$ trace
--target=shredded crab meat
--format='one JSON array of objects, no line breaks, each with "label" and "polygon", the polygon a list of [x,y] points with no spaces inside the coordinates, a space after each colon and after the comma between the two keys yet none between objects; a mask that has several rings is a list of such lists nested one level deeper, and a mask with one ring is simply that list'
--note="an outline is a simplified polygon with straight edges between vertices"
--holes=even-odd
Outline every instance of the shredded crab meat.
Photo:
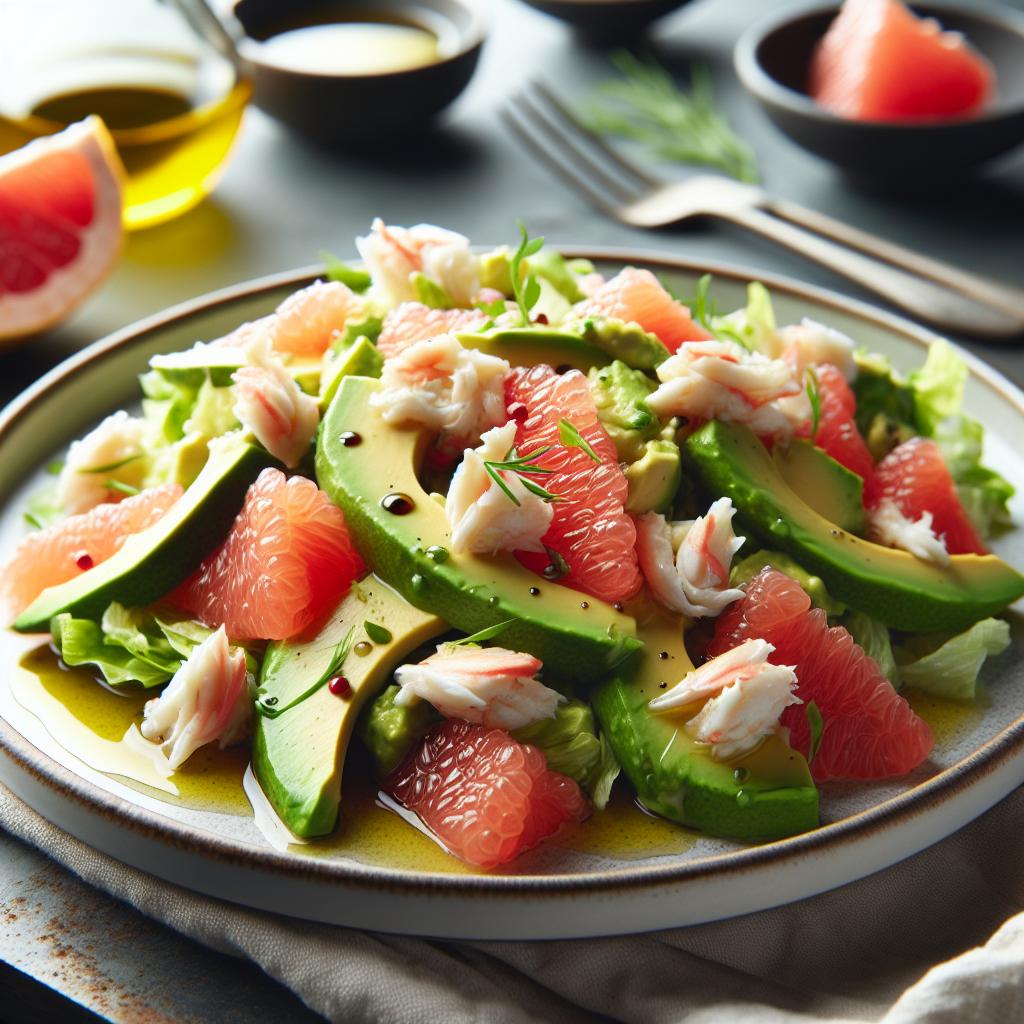
[{"label": "shredded crab meat", "polygon": [[273,456],[289,467],[295,467],[308,451],[319,422],[319,406],[314,398],[303,393],[282,362],[272,351],[269,338],[263,334],[246,347],[247,365],[237,370],[232,376],[235,386],[236,401],[233,410],[238,419]]},{"label": "shredded crab meat", "polygon": [[251,713],[251,707],[246,680],[246,660],[244,650],[230,647],[225,629],[222,625],[196,648],[158,697],[146,702],[141,732],[145,738],[161,746],[172,768],[177,769],[201,746],[218,740],[221,747],[244,738]]},{"label": "shredded crab meat", "polygon": [[356,239],[357,248],[374,281],[374,286],[388,306],[416,299],[417,295],[412,279],[415,274],[420,273],[442,287],[456,306],[469,306],[479,289],[480,277],[480,257],[471,251],[469,240],[460,234],[429,224],[422,224],[409,228],[385,225],[379,217],[372,222],[370,234]]},{"label": "shredded crab meat", "polygon": [[388,423],[418,423],[441,432],[442,437],[463,443],[475,443],[486,430],[505,422],[504,380],[509,370],[509,362],[477,351],[463,348],[453,334],[443,334],[409,346],[385,363],[381,379],[382,390],[370,397],[371,404],[380,410],[382,418]]},{"label": "shredded crab meat", "polygon": [[704,705],[694,718],[687,722],[687,730],[700,742],[711,745],[713,756],[725,761],[749,750],[778,729],[780,717],[787,706],[803,702],[792,693],[797,680],[793,667],[770,664],[767,660],[775,647],[761,638],[748,640],[690,672],[673,688],[650,702],[652,710],[662,712],[704,701]]},{"label": "shredded crab meat", "polygon": [[514,473],[501,473],[502,479],[518,501],[518,505],[496,484],[486,469],[485,462],[503,461],[515,443],[517,423],[510,421],[504,425],[486,432],[478,449],[467,449],[453,477],[445,504],[445,510],[451,532],[451,549],[456,553],[494,554],[501,550],[544,551],[542,540],[553,518],[553,508],[543,498],[530,492]]},{"label": "shredded crab meat", "polygon": [[661,513],[648,513],[637,520],[637,553],[642,572],[655,598],[667,608],[693,618],[717,616],[731,603],[744,595],[741,590],[729,587],[729,576],[732,558],[745,541],[735,535],[731,526],[735,511],[729,498],[721,498],[713,503],[706,514],[692,521],[669,523]]},{"label": "shredded crab meat", "polygon": [[905,516],[894,501],[886,498],[874,509],[869,512],[869,523],[872,539],[887,546],[903,549],[920,559],[944,566],[950,565],[950,555],[942,536],[937,536],[933,528],[933,514],[925,511],[919,520],[914,521]]},{"label": "shredded crab meat", "polygon": [[71,444],[57,482],[57,499],[62,509],[69,515],[83,513],[104,502],[124,496],[109,485],[112,480],[131,487],[141,487],[146,468],[145,422],[120,411],[107,417],[87,435]]},{"label": "shredded crab meat", "polygon": [[566,699],[534,678],[543,663],[531,655],[496,647],[484,648],[441,644],[437,652],[418,664],[401,666],[394,672],[401,689],[394,702],[402,707],[426,699],[445,717],[458,718],[488,727],[512,730],[545,719],[554,718],[559,703]]},{"label": "shredded crab meat", "polygon": [[793,367],[798,379],[802,379],[804,373],[808,367],[819,364],[835,365],[849,382],[857,376],[857,368],[854,356],[855,346],[853,340],[843,333],[809,318],[803,318],[800,323],[781,328],[778,333],[785,347],[783,358]]},{"label": "shredded crab meat", "polygon": [[703,419],[717,419],[748,424],[757,434],[780,438],[789,437],[807,417],[809,410],[806,400],[783,404],[781,400],[800,397],[803,388],[791,365],[782,359],[770,359],[759,353],[749,352],[736,343],[724,341],[702,341],[683,344],[677,353],[659,365],[657,372],[661,384],[647,400],[649,407],[664,419],[674,416]]}]

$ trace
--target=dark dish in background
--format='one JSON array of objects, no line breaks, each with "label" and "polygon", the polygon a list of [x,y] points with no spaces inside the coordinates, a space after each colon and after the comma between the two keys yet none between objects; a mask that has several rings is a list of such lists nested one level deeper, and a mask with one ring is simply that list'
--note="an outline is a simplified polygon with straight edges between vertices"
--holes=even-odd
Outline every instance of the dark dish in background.
[{"label": "dark dish in background", "polygon": [[549,15],[561,19],[586,35],[601,39],[610,39],[640,32],[657,19],[685,5],[690,0],[522,0],[528,5]]},{"label": "dark dish in background", "polygon": [[[317,0],[295,0],[286,7],[274,0],[241,0],[233,10],[246,35],[238,47],[252,76],[255,105],[312,140],[332,147],[385,139],[389,133],[422,129],[463,91],[476,68],[485,32],[481,6],[468,0],[379,0],[371,5]],[[397,32],[373,46],[380,63],[375,71],[366,44],[372,41],[370,34],[363,35],[361,66],[343,58],[344,47],[331,48],[329,38],[316,32],[336,30],[339,25],[376,26],[406,31],[404,41]],[[335,67],[323,60],[333,51],[339,58]],[[281,44],[285,33],[292,34],[287,51]],[[432,50],[427,39],[437,40]]]},{"label": "dark dish in background", "polygon": [[777,127],[799,145],[851,174],[883,182],[902,183],[957,174],[1009,151],[1024,141],[1024,16],[1006,9],[926,4],[912,7],[917,14],[938,19],[945,29],[961,32],[996,70],[996,97],[984,111],[970,118],[918,123],[895,123],[854,120],[837,116],[819,106],[808,93],[808,74],[814,49],[838,11],[838,4],[810,6],[775,14],[749,28],[736,45],[735,66],[741,82]]}]

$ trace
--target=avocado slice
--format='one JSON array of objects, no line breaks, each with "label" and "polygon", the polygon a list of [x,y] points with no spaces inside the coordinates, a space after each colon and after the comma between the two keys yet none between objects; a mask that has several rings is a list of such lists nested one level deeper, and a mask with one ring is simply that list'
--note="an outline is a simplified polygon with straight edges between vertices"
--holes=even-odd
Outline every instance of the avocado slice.
[{"label": "avocado slice", "polygon": [[[268,647],[259,677],[264,701],[271,696],[281,708],[300,697],[325,672],[337,647],[351,634],[351,643],[372,643],[372,649],[364,655],[351,651],[339,671],[349,683],[350,695],[337,697],[324,685],[275,718],[257,712],[252,755],[253,770],[275,812],[294,834],[306,838],[326,835],[334,829],[338,818],[344,761],[348,743],[361,709],[390,681],[393,670],[416,648],[449,629],[444,620],[415,608],[379,579],[371,575],[355,586],[314,639],[304,642],[274,642]],[[373,642],[367,634],[366,623],[385,625],[392,638],[388,643]]]},{"label": "avocado slice", "polygon": [[608,354],[611,358],[620,360],[633,369],[651,371],[671,356],[669,350],[657,336],[644,330],[639,324],[611,317],[591,316],[574,322],[561,324],[561,329],[570,331]]},{"label": "avocado slice", "polygon": [[395,684],[390,684],[376,697],[359,718],[357,724],[357,734],[373,757],[377,776],[383,779],[398,766],[416,741],[442,718],[429,702],[423,700],[413,704],[396,705],[395,700],[402,688]]},{"label": "avocado slice", "polygon": [[354,342],[337,354],[334,360],[328,364],[320,382],[320,405],[321,411],[325,410],[333,399],[342,378],[349,375],[358,375],[379,378],[383,369],[384,359],[374,343],[366,336],[360,336]]},{"label": "avocado slice", "polygon": [[505,328],[480,332],[457,332],[456,336],[462,346],[504,359],[516,366],[534,366],[540,364],[574,368],[585,372],[592,367],[606,365],[610,360],[607,354],[578,335],[559,328],[535,327]]},{"label": "avocado slice", "polygon": [[14,623],[14,629],[23,632],[47,632],[51,618],[59,613],[69,613],[78,618],[98,619],[113,600],[130,607],[146,605],[162,597],[184,580],[225,536],[241,506],[248,487],[262,469],[276,463],[262,448],[242,441],[226,446],[215,446],[199,475],[169,511],[152,527],[129,537],[118,552],[97,566],[67,582],[44,590]]},{"label": "avocado slice", "polygon": [[961,631],[979,619],[995,614],[1024,594],[1024,577],[996,556],[954,555],[948,568],[919,559],[907,552],[864,541],[818,514],[786,483],[765,447],[746,426],[714,420],[707,423],[687,439],[686,450],[705,486],[714,494],[728,495],[763,545],[783,551],[825,582],[831,594],[854,609],[866,612],[891,627],[912,632]]},{"label": "avocado slice", "polygon": [[[415,606],[437,613],[462,632],[471,633],[505,622],[512,623],[499,635],[501,645],[534,654],[557,676],[588,681],[604,674],[638,648],[633,619],[603,602],[544,580],[523,567],[508,553],[485,557],[449,552],[450,533],[443,507],[425,492],[416,476],[432,436],[423,427],[387,425],[369,400],[381,388],[380,382],[367,377],[345,376],[321,426],[317,441],[316,474],[320,485],[341,508],[359,548],[378,574]],[[396,511],[385,510],[388,495],[401,496]]]},{"label": "avocado slice", "polygon": [[643,805],[653,812],[680,823],[716,835],[750,841],[767,841],[807,831],[818,825],[818,795],[804,757],[776,736],[767,737],[755,750],[727,763],[713,759],[707,746],[694,741],[683,727],[697,711],[696,706],[659,714],[649,709],[648,702],[663,691],[661,684],[674,685],[693,667],[684,647],[682,621],[654,607],[637,612],[639,637],[645,642],[643,652],[623,670],[597,686],[591,699],[602,729]]},{"label": "avocado slice", "polygon": [[588,375],[588,385],[596,406],[599,420],[613,442],[620,462],[634,463],[644,455],[646,442],[658,438],[662,430],[662,421],[648,406],[646,400],[657,386],[641,371],[632,369],[619,359],[605,367],[592,369]]},{"label": "avocado slice", "polygon": [[[199,343],[192,348],[184,351],[152,356],[149,366],[172,385],[197,388],[208,378],[214,387],[223,388],[232,385],[232,374],[245,365],[245,358],[238,348]],[[293,355],[284,357],[287,370],[306,393],[317,394],[321,363],[320,358]]]},{"label": "avocado slice", "polygon": [[863,479],[808,440],[794,439],[787,445],[777,445],[773,452],[773,458],[782,477],[793,491],[816,512],[829,521],[852,533],[863,535],[866,531],[866,517],[863,505]]},{"label": "avocado slice", "polygon": [[681,456],[679,448],[674,442],[658,439],[646,443],[643,455],[624,470],[629,490],[625,510],[634,515],[641,515],[649,511],[666,512],[672,505],[681,482]]}]

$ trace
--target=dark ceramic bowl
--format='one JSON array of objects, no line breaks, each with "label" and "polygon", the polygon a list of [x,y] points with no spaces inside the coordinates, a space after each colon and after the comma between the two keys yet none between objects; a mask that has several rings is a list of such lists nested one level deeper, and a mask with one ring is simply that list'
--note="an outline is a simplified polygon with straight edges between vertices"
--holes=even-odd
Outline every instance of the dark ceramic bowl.
[{"label": "dark ceramic bowl", "polygon": [[644,29],[653,21],[685,5],[690,0],[524,0],[529,6],[565,21],[587,35],[603,38],[634,34]]},{"label": "dark ceramic bowl", "polygon": [[1024,141],[1024,16],[1012,11],[971,5],[959,7],[930,3],[912,5],[916,14],[936,17],[945,28],[963,33],[967,40],[992,63],[996,73],[996,99],[982,113],[968,118],[922,123],[900,123],[860,121],[837,116],[816,104],[807,94],[807,76],[813,49],[838,11],[836,3],[793,9],[751,26],[740,39],[735,50],[735,68],[746,89],[754,96],[772,121],[795,143],[858,177],[893,182],[953,175],[1005,153]]},{"label": "dark ceramic bowl", "polygon": [[442,57],[433,63],[404,70],[376,73],[342,74],[294,70],[262,58],[260,43],[286,30],[311,24],[328,24],[348,20],[355,4],[341,0],[290,0],[285,6],[278,0],[238,0],[233,12],[247,35],[238,46],[253,75],[253,103],[308,138],[327,146],[340,147],[371,142],[387,145],[388,141],[424,128],[465,89],[476,68],[485,33],[485,20],[476,0],[373,0],[372,7],[363,3],[362,9],[373,14],[366,20],[393,21],[423,27],[438,37]]}]

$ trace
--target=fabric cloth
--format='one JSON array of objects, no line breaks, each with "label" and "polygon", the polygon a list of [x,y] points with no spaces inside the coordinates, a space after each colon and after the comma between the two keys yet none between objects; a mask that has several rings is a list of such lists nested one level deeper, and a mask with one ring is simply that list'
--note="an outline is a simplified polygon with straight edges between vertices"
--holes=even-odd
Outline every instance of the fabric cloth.
[{"label": "fabric cloth", "polygon": [[708,1024],[719,1021],[776,1024],[817,1021],[898,1024],[999,1024],[1024,1020],[1024,864],[1018,844],[1024,821],[1024,789],[1019,790],[955,836],[877,875],[796,904],[718,923],[632,937],[555,942],[463,943],[404,938],[309,923],[251,910],[185,891],[100,854],[53,826],[0,786],[0,826],[42,850],[89,883],[192,938],[225,953],[248,957],[331,1021],[401,1024],[520,1024],[619,1021],[640,1024]]}]

